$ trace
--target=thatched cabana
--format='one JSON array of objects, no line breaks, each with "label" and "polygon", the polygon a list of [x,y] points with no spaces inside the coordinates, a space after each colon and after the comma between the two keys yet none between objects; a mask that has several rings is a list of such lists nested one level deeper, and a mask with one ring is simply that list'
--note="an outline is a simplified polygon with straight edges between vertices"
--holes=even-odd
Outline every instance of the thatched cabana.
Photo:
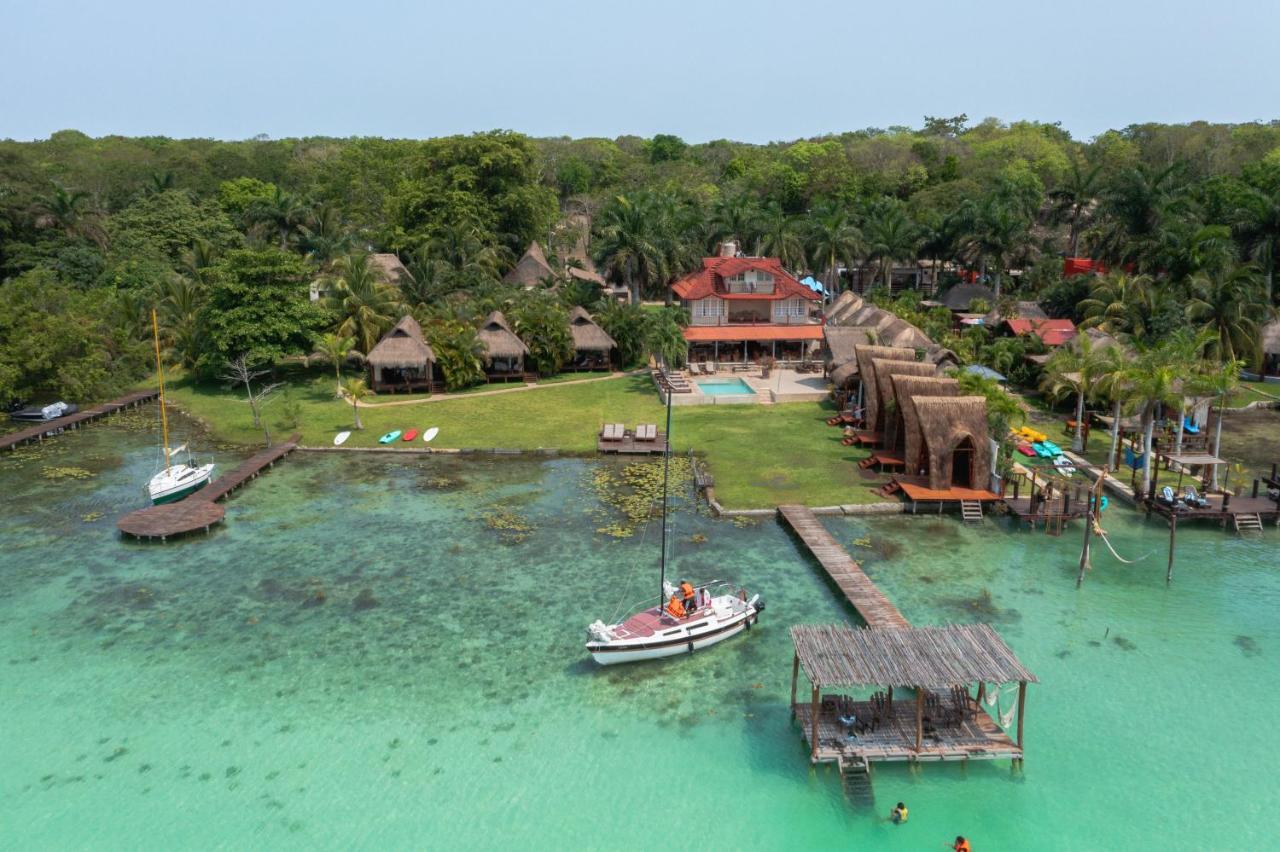
[{"label": "thatched cabana", "polygon": [[[856,354],[855,350],[856,346],[876,345],[878,339],[874,327],[860,326],[839,326],[825,325],[823,329],[823,351],[824,364],[829,374],[845,364],[855,364],[852,374],[856,374]],[[844,382],[837,382],[838,387]]]},{"label": "thatched cabana", "polygon": [[994,291],[984,285],[973,283],[960,283],[950,288],[939,300],[942,305],[954,312],[965,312],[969,311],[971,303],[976,300],[984,302],[989,308],[994,305]]},{"label": "thatched cabana", "polygon": [[371,253],[368,258],[370,265],[374,267],[381,279],[386,283],[399,287],[414,280],[412,276],[396,254],[392,253]]},{"label": "thatched cabana", "polygon": [[407,315],[371,349],[366,359],[370,374],[370,387],[375,391],[400,391],[431,390],[435,357],[430,345],[426,343],[420,326],[412,316]]},{"label": "thatched cabana", "polygon": [[895,440],[900,429],[901,409],[901,402],[897,397],[893,380],[895,376],[929,377],[936,375],[936,369],[933,364],[927,362],[903,361],[884,359],[873,359],[873,367],[875,371],[876,387],[883,439],[882,446],[886,449],[893,449],[900,445]]},{"label": "thatched cabana", "polygon": [[878,359],[910,362],[915,360],[915,350],[911,349],[882,346],[856,346],[855,353],[857,366],[862,388],[862,404],[865,412],[864,423],[867,430],[876,432],[880,430],[880,419],[881,411],[879,402],[873,360]]},{"label": "thatched cabana", "polygon": [[872,334],[876,345],[910,349],[924,354],[924,359],[939,365],[946,363],[958,364],[958,359],[954,353],[931,340],[923,331],[888,311],[866,302],[849,291],[839,296],[827,314],[827,322],[824,330],[836,327],[858,327],[866,330],[865,334]]},{"label": "thatched cabana", "polygon": [[917,454],[909,463],[917,463],[916,458],[923,458],[929,488],[938,491],[956,488],[986,490],[991,472],[991,454],[986,414],[986,398],[979,396],[957,397],[942,396],[932,397],[917,396],[912,399],[912,405],[903,408],[908,446],[914,447],[912,436],[915,432],[923,443],[922,449],[908,450]]},{"label": "thatched cabana", "polygon": [[538,242],[532,241],[517,264],[502,277],[504,282],[529,289],[539,286],[547,279],[557,277],[549,264],[541,247]]},{"label": "thatched cabana", "polygon": [[[846,625],[798,625],[790,628],[794,647],[791,707],[811,747],[811,760],[961,760],[1023,757],[1023,715],[1027,683],[1039,682],[989,624],[857,629]],[[1000,685],[1018,683],[1016,740],[1009,737],[991,716],[983,702],[988,684]],[[863,690],[885,688],[867,701],[822,693],[829,689]],[[796,702],[800,670],[810,682],[812,697],[808,705]],[[863,725],[852,737],[841,715]],[[914,700],[902,701],[901,690],[912,690]],[[1012,706],[1005,722],[1012,725]]]},{"label": "thatched cabana", "polygon": [[960,397],[959,381],[951,378],[900,375],[893,377],[894,391],[898,404],[898,428],[892,436],[891,447],[901,447],[906,473],[914,476],[929,468],[923,435],[919,428],[919,419],[914,407],[916,398],[937,397]]},{"label": "thatched cabana", "polygon": [[524,359],[529,353],[528,347],[511,329],[501,311],[494,311],[486,318],[477,335],[483,346],[486,369],[486,375],[490,378],[524,378]]},{"label": "thatched cabana", "polygon": [[606,331],[595,323],[590,314],[582,306],[577,306],[570,312],[570,331],[574,341],[575,357],[573,363],[573,369],[608,369],[612,352],[616,347],[616,343]]}]

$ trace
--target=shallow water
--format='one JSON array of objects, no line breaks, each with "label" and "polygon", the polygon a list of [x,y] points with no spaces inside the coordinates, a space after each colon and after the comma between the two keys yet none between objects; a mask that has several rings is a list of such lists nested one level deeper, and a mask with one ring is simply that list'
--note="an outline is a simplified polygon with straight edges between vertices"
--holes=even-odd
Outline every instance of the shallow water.
[{"label": "shallow water", "polygon": [[[1083,591],[1073,588],[1079,533],[1054,539],[989,521],[979,530],[932,517],[830,521],[831,528],[914,623],[991,621],[1043,682],[1028,693],[1026,764],[1019,773],[1006,762],[876,768],[874,806],[850,806],[832,768],[810,769],[799,733],[789,721],[790,624],[853,618],[785,532],[772,522],[740,526],[681,507],[674,517],[678,573],[749,581],[769,599],[762,626],[703,655],[599,670],[582,655],[583,625],[654,591],[656,528],[620,540],[600,532],[620,519],[591,489],[595,460],[500,458],[391,458],[361,454],[296,454],[231,500],[226,523],[211,535],[163,545],[127,543],[114,535],[114,517],[137,504],[154,458],[147,434],[99,424],[25,454],[1,457],[0,712],[6,736],[0,771],[0,846],[25,849],[100,848],[634,848],[696,817],[712,832],[689,841],[705,848],[935,848],[962,832],[980,849],[1272,848],[1280,825],[1272,699],[1280,686],[1277,533],[1247,542],[1213,529],[1180,529],[1175,583],[1164,587],[1165,533],[1119,511],[1106,518],[1114,542],[1133,567],[1099,553]],[[899,798],[912,806],[910,824],[894,828],[881,819]],[[76,467],[88,478],[45,478]]]}]

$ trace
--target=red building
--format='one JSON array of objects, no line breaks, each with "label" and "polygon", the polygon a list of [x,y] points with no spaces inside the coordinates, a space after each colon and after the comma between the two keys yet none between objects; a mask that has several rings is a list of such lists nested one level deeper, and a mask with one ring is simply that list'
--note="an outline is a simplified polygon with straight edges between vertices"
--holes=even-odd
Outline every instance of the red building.
[{"label": "red building", "polygon": [[1005,325],[1012,334],[1019,336],[1029,334],[1038,338],[1047,346],[1051,348],[1065,344],[1075,338],[1077,332],[1073,322],[1068,319],[1049,319],[1016,318],[1005,320]]},{"label": "red building", "polygon": [[817,349],[822,338],[822,326],[819,311],[821,296],[788,273],[777,258],[737,256],[735,243],[725,243],[721,249],[721,257],[703,258],[701,268],[681,278],[672,285],[673,291],[690,313],[690,323],[685,333],[691,363],[711,362],[725,364],[757,362],[766,355],[782,362],[805,360]]}]

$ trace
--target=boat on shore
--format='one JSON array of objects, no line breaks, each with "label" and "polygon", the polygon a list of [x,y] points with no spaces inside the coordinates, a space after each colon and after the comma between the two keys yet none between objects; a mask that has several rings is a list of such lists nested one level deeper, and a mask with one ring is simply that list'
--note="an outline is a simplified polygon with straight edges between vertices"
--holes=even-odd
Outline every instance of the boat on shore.
[{"label": "boat on shore", "polygon": [[[176,502],[183,499],[208,484],[215,469],[214,463],[196,465],[186,444],[170,450],[165,399],[163,370],[160,353],[156,313],[153,309],[152,314],[157,371],[159,382],[159,406],[162,428],[162,446],[164,468],[153,475],[146,485],[148,495],[153,505]],[[174,457],[186,451],[186,461],[175,462]]]},{"label": "boat on shore", "polygon": [[9,417],[12,421],[37,423],[50,421],[77,413],[79,409],[76,404],[58,401],[44,406],[32,406],[14,409],[9,412]]}]

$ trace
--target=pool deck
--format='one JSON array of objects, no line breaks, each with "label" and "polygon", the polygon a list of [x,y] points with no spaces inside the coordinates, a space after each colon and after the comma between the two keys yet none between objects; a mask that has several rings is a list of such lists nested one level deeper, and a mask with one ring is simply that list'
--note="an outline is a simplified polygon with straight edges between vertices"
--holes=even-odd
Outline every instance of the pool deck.
[{"label": "pool deck", "polygon": [[[764,378],[761,367],[753,367],[749,370],[721,370],[711,373],[684,371],[693,393],[677,394],[672,402],[677,405],[736,404],[777,404],[790,402],[821,401],[829,397],[828,380],[821,373],[801,373],[792,369],[772,369],[768,378]],[[704,381],[723,382],[739,381],[750,390],[746,393],[707,393],[697,384]]]}]

